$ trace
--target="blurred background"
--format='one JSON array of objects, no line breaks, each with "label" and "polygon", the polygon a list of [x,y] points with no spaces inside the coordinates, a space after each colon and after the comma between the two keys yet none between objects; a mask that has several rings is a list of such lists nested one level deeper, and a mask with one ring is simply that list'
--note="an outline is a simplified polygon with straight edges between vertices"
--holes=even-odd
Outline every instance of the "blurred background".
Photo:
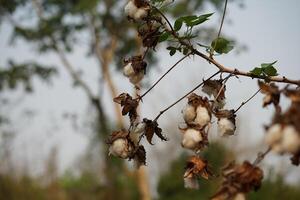
[{"label": "blurred background", "polygon": [[[196,191],[188,190],[183,187],[184,160],[190,153],[181,149],[180,142],[181,135],[177,127],[183,122],[181,111],[185,101],[178,104],[160,119],[160,125],[170,141],[154,140],[155,146],[145,144],[147,153],[147,166],[135,171],[132,163],[108,156],[105,140],[112,130],[128,125],[128,121],[120,115],[120,107],[112,102],[112,98],[123,92],[134,93],[134,88],[122,74],[122,58],[139,53],[141,44],[137,36],[135,25],[127,21],[123,11],[126,0],[0,0],[0,199],[7,200],[51,199],[55,200],[112,199],[208,199],[215,191],[220,182],[219,177],[212,181],[201,181],[200,189]],[[233,0],[229,2],[222,35],[235,41],[235,48],[229,55],[216,57],[223,65],[248,71],[261,63],[279,60],[276,64],[279,74],[295,79],[299,79],[300,70],[299,65],[300,23],[300,1],[294,0]],[[229,138],[220,138],[214,126],[209,137],[211,144],[203,154],[211,163],[215,172],[219,172],[222,165],[232,160],[242,161],[246,159],[253,160],[259,151],[267,148],[263,145],[264,126],[270,122],[273,112],[273,108],[262,109],[262,95],[258,95],[238,112],[236,135]],[[140,115],[151,119],[157,115],[160,110],[174,101],[216,70],[206,62],[196,57],[183,62],[164,79],[146,96],[140,109]],[[300,169],[290,165],[288,157],[271,154],[261,163],[265,173],[263,186],[258,192],[249,194],[249,199],[278,199],[295,200],[300,198]],[[199,27],[197,41],[207,45],[216,37],[224,2],[223,0],[178,0],[162,9],[173,22],[176,17],[192,13],[201,14],[215,12],[210,20]],[[141,86],[142,91],[146,90],[158,77],[179,59],[180,55],[170,57],[164,45],[159,45],[155,52],[147,55],[148,73]],[[257,82],[246,78],[228,80],[226,108],[233,109],[237,107],[257,90]],[[288,102],[284,98],[281,103],[284,109],[288,106]]]}]

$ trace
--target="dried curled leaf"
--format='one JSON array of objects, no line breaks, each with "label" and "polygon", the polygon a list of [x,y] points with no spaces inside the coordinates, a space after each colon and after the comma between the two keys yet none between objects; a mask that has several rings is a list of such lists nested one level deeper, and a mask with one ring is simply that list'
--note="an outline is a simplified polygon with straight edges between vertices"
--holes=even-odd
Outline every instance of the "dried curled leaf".
[{"label": "dried curled leaf", "polygon": [[140,28],[138,31],[139,35],[142,39],[143,46],[146,47],[155,49],[156,46],[159,40],[161,33],[159,30],[159,27],[153,27],[152,24],[147,24],[147,26],[145,27]]},{"label": "dried curled leaf", "polygon": [[280,98],[280,92],[278,86],[277,86],[273,83],[265,83],[261,81],[258,81],[258,84],[261,91],[265,96],[263,100],[263,107],[265,107],[273,103],[276,108],[279,104]]},{"label": "dried curled leaf", "polygon": [[205,81],[203,86],[202,89],[203,92],[210,96],[213,95],[216,99],[217,95],[218,97],[217,101],[225,99],[225,93],[226,87],[225,85],[222,89],[223,81],[223,79],[219,79],[217,80],[207,80]]},{"label": "dried curled leaf", "polygon": [[143,145],[141,145],[137,147],[133,155],[132,156],[132,157],[136,163],[137,167],[140,167],[142,165],[146,165],[146,153],[145,149]]},{"label": "dried curled leaf", "polygon": [[112,100],[115,100],[113,101],[121,105],[122,109],[122,114],[123,116],[128,114],[131,122],[135,121],[137,117],[137,112],[136,110],[138,106],[138,101],[137,99],[133,99],[128,93],[123,93],[116,97]]},{"label": "dried curled leaf", "polygon": [[236,116],[235,114],[235,110],[231,109],[233,110],[218,110],[214,112],[214,114],[218,119],[222,118],[226,118],[230,119],[234,118],[234,120]]},{"label": "dried curled leaf", "polygon": [[166,141],[167,141],[167,138],[163,135],[162,134],[162,129],[159,127],[157,122],[155,121],[154,121],[144,118],[143,121],[145,124],[145,135],[147,139],[147,140],[151,145],[152,143],[152,139],[155,133],[161,140]]},{"label": "dried curled leaf", "polygon": [[228,200],[233,199],[236,195],[240,193],[244,193],[244,194],[249,192],[252,190],[257,190],[260,188],[263,177],[263,171],[259,168],[246,161],[241,165],[237,165],[233,162],[231,163],[223,169],[222,175],[224,180],[223,180],[221,188],[218,191],[212,198],[212,199],[219,200]]},{"label": "dried curled leaf", "polygon": [[207,163],[208,162],[197,156],[193,156],[189,158],[186,164],[184,176],[185,184],[186,187],[195,189],[198,188],[198,184],[197,179],[201,177],[207,180],[209,179],[209,177],[213,176],[213,174],[209,168]]},{"label": "dried curled leaf", "polygon": [[129,63],[131,63],[134,71],[136,75],[137,74],[141,72],[145,74],[146,72],[147,63],[143,60],[143,56],[142,55],[138,55],[136,56],[132,56],[131,58],[123,60],[124,64],[125,65]]},{"label": "dried curled leaf", "polygon": [[300,102],[300,89],[286,89],[285,91],[284,89],[284,94],[289,98],[290,98],[293,103],[298,102]]},{"label": "dried curled leaf", "polygon": [[143,0],[133,0],[135,5],[139,8],[148,8],[150,6],[148,2],[149,1]]}]

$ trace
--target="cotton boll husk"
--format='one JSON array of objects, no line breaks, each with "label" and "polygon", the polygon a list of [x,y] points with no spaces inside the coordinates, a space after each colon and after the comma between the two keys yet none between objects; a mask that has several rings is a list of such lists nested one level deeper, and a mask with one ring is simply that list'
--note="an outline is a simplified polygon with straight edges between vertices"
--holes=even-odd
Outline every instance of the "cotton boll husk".
[{"label": "cotton boll husk", "polygon": [[123,74],[128,77],[132,76],[133,74],[134,76],[135,71],[134,70],[131,62],[126,65],[125,66],[123,69]]},{"label": "cotton boll husk", "polygon": [[279,124],[275,124],[271,126],[267,131],[265,137],[265,143],[270,146],[271,146],[280,141],[282,137],[282,126]]},{"label": "cotton boll husk", "polygon": [[206,107],[200,106],[198,106],[196,110],[196,116],[195,120],[194,120],[196,124],[201,126],[202,127],[206,126],[210,121],[211,119],[208,111]]},{"label": "cotton boll husk", "polygon": [[126,15],[132,18],[134,18],[134,16],[138,9],[134,3],[133,1],[129,1],[126,5],[124,9]]},{"label": "cotton boll husk", "polygon": [[183,113],[183,117],[186,123],[190,123],[195,119],[196,115],[196,111],[194,107],[188,104],[183,110],[182,113]]},{"label": "cotton boll husk", "polygon": [[148,11],[144,8],[138,8],[135,14],[134,13],[134,18],[136,21],[140,20],[144,18],[148,15]]},{"label": "cotton boll husk", "polygon": [[235,124],[230,120],[226,118],[221,118],[218,122],[218,129],[220,133],[222,136],[226,136],[233,135],[235,130]]},{"label": "cotton boll husk", "polygon": [[144,73],[142,72],[138,72],[140,73],[134,74],[132,77],[131,75],[129,79],[132,84],[137,84],[143,79],[144,75]]},{"label": "cotton boll husk", "polygon": [[127,144],[128,146],[126,139],[120,138],[118,139],[116,139],[112,144],[109,149],[109,153],[115,156],[117,156],[125,159],[126,158],[128,157],[128,148]]},{"label": "cotton boll husk", "polygon": [[283,131],[282,144],[284,151],[288,152],[289,153],[293,153],[291,154],[298,152],[298,151],[300,147],[300,138],[299,134],[295,128],[293,126],[289,125],[285,127],[284,127]]},{"label": "cotton boll husk", "polygon": [[193,129],[187,129],[183,134],[182,145],[183,147],[188,149],[192,149],[192,150],[196,148],[199,142],[202,141],[202,137],[201,133],[197,130]]}]

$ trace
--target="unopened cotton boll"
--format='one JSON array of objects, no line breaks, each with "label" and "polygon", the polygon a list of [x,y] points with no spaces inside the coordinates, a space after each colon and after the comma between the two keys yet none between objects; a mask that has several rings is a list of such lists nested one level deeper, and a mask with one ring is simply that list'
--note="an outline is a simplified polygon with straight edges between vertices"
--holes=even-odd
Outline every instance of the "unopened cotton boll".
[{"label": "unopened cotton boll", "polygon": [[120,157],[124,159],[128,157],[129,156],[128,147],[129,149],[126,139],[120,138],[113,141],[113,142],[109,149],[109,154],[111,154],[115,156]]},{"label": "unopened cotton boll", "polygon": [[230,120],[226,118],[221,118],[218,122],[218,129],[221,135],[224,136],[233,135],[235,130],[235,124]]},{"label": "unopened cotton boll", "polygon": [[134,70],[131,62],[126,65],[125,66],[123,69],[123,74],[128,77],[132,76],[133,74],[134,76],[135,71]]},{"label": "unopened cotton boll", "polygon": [[193,129],[187,129],[183,134],[182,145],[183,147],[188,149],[192,149],[192,150],[196,148],[199,142],[202,141],[202,137],[201,133],[197,130]]},{"label": "unopened cotton boll", "polygon": [[210,122],[211,118],[207,109],[207,108],[202,106],[198,106],[196,110],[196,115],[195,122],[196,124],[201,126],[202,127],[206,126],[209,122]]},{"label": "unopened cotton boll", "polygon": [[139,20],[143,19],[144,18],[148,15],[148,11],[144,8],[138,8],[136,12],[137,13],[135,13],[133,18],[138,21]]},{"label": "unopened cotton boll", "polygon": [[190,123],[191,122],[195,119],[196,115],[196,111],[194,107],[195,106],[192,106],[188,104],[183,110],[182,113],[183,113],[183,117],[186,123]]},{"label": "unopened cotton boll", "polygon": [[292,154],[298,152],[298,151],[300,148],[300,136],[296,129],[291,125],[287,125],[283,130],[282,146],[285,152],[292,153]]},{"label": "unopened cotton boll", "polygon": [[277,143],[281,140],[282,136],[282,126],[279,124],[275,124],[271,126],[267,131],[265,137],[265,143],[270,146],[272,146],[276,143]]},{"label": "unopened cotton boll", "polygon": [[134,3],[133,1],[129,1],[126,5],[124,9],[126,15],[132,18],[134,18],[134,16],[138,9]]},{"label": "unopened cotton boll", "polygon": [[137,84],[143,79],[144,75],[144,73],[143,72],[139,72],[139,73],[133,75],[129,77],[130,82],[133,84]]}]

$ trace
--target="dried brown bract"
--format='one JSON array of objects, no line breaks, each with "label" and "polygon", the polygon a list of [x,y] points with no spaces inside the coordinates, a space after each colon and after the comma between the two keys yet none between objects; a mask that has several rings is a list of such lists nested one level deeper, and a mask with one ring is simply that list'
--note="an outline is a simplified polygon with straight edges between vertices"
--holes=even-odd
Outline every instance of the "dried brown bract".
[{"label": "dried brown bract", "polygon": [[261,81],[258,81],[259,88],[260,88],[262,93],[266,95],[265,96],[263,100],[263,107],[267,107],[266,106],[273,103],[275,107],[277,107],[279,103],[280,99],[280,91],[278,87],[273,83],[265,83]]},{"label": "dried brown bract", "polygon": [[251,191],[252,190],[257,190],[260,188],[263,177],[263,171],[259,168],[253,165],[247,161],[245,161],[242,165],[238,165],[232,162],[228,166],[223,169],[222,175],[224,179],[222,183],[222,185],[218,192],[211,198],[214,200],[229,200],[234,199],[235,196],[240,193],[247,193]]},{"label": "dried brown bract", "polygon": [[152,143],[152,139],[154,135],[154,134],[158,136],[161,140],[166,141],[167,141],[167,138],[163,135],[162,134],[162,129],[159,127],[157,122],[155,121],[154,121],[144,118],[143,121],[145,124],[145,130],[144,128],[145,132],[144,133],[148,142],[153,145]]},{"label": "dried brown bract", "polygon": [[159,37],[161,34],[160,30],[159,32],[159,27],[156,27],[151,24],[153,23],[149,23],[148,26],[140,28],[138,31],[139,35],[142,39],[143,46],[146,47],[155,49],[156,46],[158,42],[159,38]]},{"label": "dried brown bract", "polygon": [[137,167],[139,167],[143,165],[146,165],[146,153],[145,149],[143,145],[139,145],[135,150],[131,157],[132,160],[133,158],[135,162]]},{"label": "dried brown bract", "polygon": [[209,177],[213,176],[213,174],[209,168],[207,161],[204,160],[197,156],[193,156],[189,158],[186,164],[184,176],[184,181],[186,189],[187,188],[197,189],[199,186],[198,182],[198,178],[202,177],[203,178],[207,180]]},{"label": "dried brown bract", "polygon": [[210,96],[214,96],[216,98],[215,100],[217,104],[217,108],[223,108],[223,107],[225,103],[225,97],[226,85],[223,86],[223,79],[219,79],[217,80],[207,80],[205,81],[203,86],[202,89],[203,92]]},{"label": "dried brown bract", "polygon": [[136,110],[138,106],[138,102],[137,100],[132,98],[128,93],[123,93],[116,97],[112,100],[115,100],[113,101],[121,105],[122,109],[122,115],[126,115],[128,114],[130,118],[130,121],[133,122],[136,120],[137,116],[137,112]]}]

